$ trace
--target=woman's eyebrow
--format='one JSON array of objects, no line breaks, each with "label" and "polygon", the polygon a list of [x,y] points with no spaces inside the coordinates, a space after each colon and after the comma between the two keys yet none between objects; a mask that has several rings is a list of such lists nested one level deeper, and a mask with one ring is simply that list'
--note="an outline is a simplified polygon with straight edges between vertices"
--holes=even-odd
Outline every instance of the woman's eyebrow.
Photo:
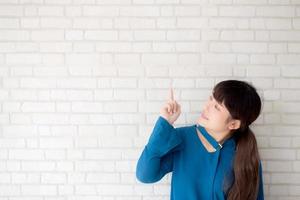
[{"label": "woman's eyebrow", "polygon": [[213,95],[209,95],[214,99],[215,99],[219,106],[220,105],[221,107],[225,107],[217,101],[214,97]]}]

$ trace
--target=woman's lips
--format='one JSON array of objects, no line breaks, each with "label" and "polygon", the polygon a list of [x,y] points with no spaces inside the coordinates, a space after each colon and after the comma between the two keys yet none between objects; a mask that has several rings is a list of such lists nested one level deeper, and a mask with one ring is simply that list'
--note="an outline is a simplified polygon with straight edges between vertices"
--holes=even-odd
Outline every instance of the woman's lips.
[{"label": "woman's lips", "polygon": [[201,112],[201,117],[207,120],[208,120],[208,119],[203,112],[202,114]]}]

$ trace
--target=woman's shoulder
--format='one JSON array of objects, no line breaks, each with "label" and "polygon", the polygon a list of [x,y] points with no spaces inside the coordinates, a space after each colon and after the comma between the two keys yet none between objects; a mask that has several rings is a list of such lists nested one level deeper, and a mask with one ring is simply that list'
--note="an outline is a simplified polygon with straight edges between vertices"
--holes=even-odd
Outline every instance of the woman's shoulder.
[{"label": "woman's shoulder", "polygon": [[186,125],[179,125],[175,127],[176,131],[180,136],[185,137],[189,136],[190,134],[195,133],[195,129],[196,125],[194,124],[190,124]]}]

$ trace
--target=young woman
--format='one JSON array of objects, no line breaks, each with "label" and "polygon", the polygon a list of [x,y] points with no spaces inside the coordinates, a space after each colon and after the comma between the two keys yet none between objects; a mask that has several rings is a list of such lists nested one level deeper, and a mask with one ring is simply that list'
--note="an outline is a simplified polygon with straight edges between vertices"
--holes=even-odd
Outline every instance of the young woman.
[{"label": "young woman", "polygon": [[171,91],[170,98],[160,111],[160,115],[157,120],[152,133],[137,163],[136,170],[136,176],[138,180],[144,183],[153,183],[158,181],[167,173],[172,172],[171,189],[171,200],[264,200],[262,169],[256,139],[249,126],[259,116],[261,109],[261,100],[254,87],[247,82],[236,80],[227,80],[218,83],[213,89],[212,94],[206,103],[196,124],[182,127],[174,128],[173,124],[177,119],[181,112],[181,107],[174,99],[172,89]]}]

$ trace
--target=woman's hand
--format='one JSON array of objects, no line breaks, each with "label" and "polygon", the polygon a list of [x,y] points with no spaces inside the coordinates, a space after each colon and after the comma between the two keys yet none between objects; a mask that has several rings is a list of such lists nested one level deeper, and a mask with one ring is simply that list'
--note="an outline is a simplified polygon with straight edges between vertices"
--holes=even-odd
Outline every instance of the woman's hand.
[{"label": "woman's hand", "polygon": [[160,111],[160,115],[164,118],[172,125],[177,120],[181,113],[181,106],[176,102],[178,101],[174,100],[173,90],[171,87],[170,91],[169,98],[165,104],[161,109]]}]

